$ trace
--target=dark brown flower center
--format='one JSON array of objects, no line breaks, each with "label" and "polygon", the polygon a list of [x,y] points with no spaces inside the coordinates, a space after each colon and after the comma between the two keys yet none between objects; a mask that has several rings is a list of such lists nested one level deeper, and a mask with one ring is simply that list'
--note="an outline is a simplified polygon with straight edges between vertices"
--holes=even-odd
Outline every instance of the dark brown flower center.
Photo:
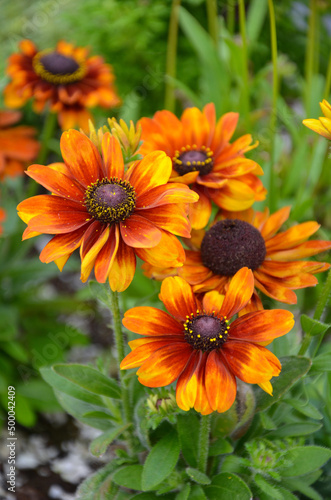
[{"label": "dark brown flower center", "polygon": [[74,58],[55,51],[43,51],[38,53],[37,53],[33,60],[33,66],[36,73],[44,80],[50,83],[57,84],[67,84],[76,82],[82,79],[85,73],[85,68],[84,64],[80,63]]},{"label": "dark brown flower center", "polygon": [[202,241],[201,248],[201,256],[203,264],[216,274],[227,276],[233,276],[237,271],[243,267],[247,267],[253,270],[257,269],[264,261],[266,254],[266,249],[264,240],[259,231],[253,226],[247,222],[235,219],[226,219],[215,223],[206,233]]},{"label": "dark brown flower center", "polygon": [[117,223],[126,220],[132,213],[135,207],[135,191],[129,182],[115,178],[109,179],[105,178],[101,180],[98,180],[87,188],[85,195],[85,205],[88,212],[96,219],[106,224]]},{"label": "dark brown flower center", "polygon": [[182,146],[181,151],[176,151],[173,160],[174,168],[178,174],[182,176],[189,172],[195,171],[199,171],[201,175],[206,175],[212,170],[213,166],[213,155],[212,151],[204,146],[200,147],[202,148],[198,150],[196,145],[183,147]]},{"label": "dark brown flower center", "polygon": [[196,349],[204,352],[211,351],[220,347],[223,345],[227,338],[229,329],[228,320],[224,317],[219,317],[212,314],[199,314],[199,311],[197,316],[191,315],[184,324],[185,332],[185,340]]}]

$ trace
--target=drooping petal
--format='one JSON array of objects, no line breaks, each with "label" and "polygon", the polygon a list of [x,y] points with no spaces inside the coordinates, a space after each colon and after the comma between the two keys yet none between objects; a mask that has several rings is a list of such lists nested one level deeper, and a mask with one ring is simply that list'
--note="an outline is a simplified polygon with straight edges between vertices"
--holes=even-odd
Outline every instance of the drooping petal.
[{"label": "drooping petal", "polygon": [[212,290],[216,290],[221,293],[225,293],[226,288],[229,282],[230,278],[226,276],[222,277],[219,275],[213,275],[210,277],[205,279],[203,282],[193,285],[193,290],[196,294],[197,293],[207,292]]},{"label": "drooping petal", "polygon": [[131,283],[133,279],[135,273],[136,265],[136,259],[134,250],[123,242],[122,238],[120,236],[118,249],[112,265],[110,269],[108,277],[110,286],[112,291],[116,291],[121,292],[127,289],[127,288]]},{"label": "drooping petal", "polygon": [[155,247],[161,240],[162,234],[160,230],[151,222],[147,219],[141,216],[134,212],[130,217],[123,222],[120,222],[120,230],[122,238],[125,244],[131,247],[138,248],[148,248]]},{"label": "drooping petal", "polygon": [[47,244],[42,251],[40,255],[40,260],[45,263],[49,263],[71,253],[80,246],[83,236],[85,229],[84,227],[78,229],[75,231],[65,234],[60,234],[53,237]]},{"label": "drooping petal", "polygon": [[120,365],[120,369],[128,369],[135,368],[140,366],[156,351],[161,348],[168,347],[170,341],[166,339],[156,340],[152,342],[145,343],[141,346],[136,348],[123,359]]},{"label": "drooping petal", "polygon": [[290,304],[297,304],[297,299],[296,294],[291,290],[283,286],[281,281],[278,283],[275,278],[273,281],[272,278],[265,275],[261,275],[256,271],[254,271],[255,282],[255,286],[265,294],[270,297],[276,300]]},{"label": "drooping petal", "polygon": [[225,317],[230,318],[244,307],[245,307],[248,302],[251,298],[254,290],[254,277],[252,271],[246,267],[242,267],[232,278],[225,296],[221,310],[221,314]]},{"label": "drooping petal", "polygon": [[227,411],[231,407],[235,400],[237,387],[235,378],[217,350],[214,350],[209,353],[206,363],[205,372],[205,383],[208,400],[210,405],[214,411],[223,412]]},{"label": "drooping petal", "polygon": [[178,275],[185,279],[189,284],[194,285],[202,283],[207,279],[212,276],[212,271],[206,267],[202,265],[187,265],[184,263],[183,267],[178,269]]},{"label": "drooping petal", "polygon": [[135,248],[135,252],[138,257],[144,261],[156,267],[177,267],[182,266],[185,259],[185,252],[179,240],[173,235],[165,231],[161,230],[162,234],[161,241],[154,248]]},{"label": "drooping petal", "polygon": [[207,313],[211,313],[215,312],[216,314],[221,310],[224,300],[224,295],[223,295],[218,292],[214,290],[206,293],[203,298],[203,308]]},{"label": "drooping petal", "polygon": [[209,198],[205,195],[203,187],[196,186],[198,187],[192,189],[199,195],[198,202],[189,204],[189,219],[193,229],[202,229],[207,225],[211,215],[212,210],[212,206]]},{"label": "drooping petal", "polygon": [[319,262],[307,261],[281,262],[273,261],[269,261],[265,260],[259,268],[261,272],[268,274],[277,278],[281,278],[294,276],[301,273],[315,273],[324,267],[324,263]]},{"label": "drooping petal", "polygon": [[227,184],[219,190],[210,190],[210,195],[213,200],[219,207],[229,211],[236,211],[243,210],[249,208],[253,204],[255,196],[253,190],[242,182],[235,179],[230,179],[232,180],[228,180]]},{"label": "drooping petal", "polygon": [[293,313],[280,309],[276,309],[274,310],[263,310],[249,313],[236,319],[230,326],[229,338],[254,342],[262,342],[269,341],[284,335],[290,331],[294,325]]},{"label": "drooping petal", "polygon": [[281,370],[281,365],[277,357],[264,347],[259,345],[247,342],[232,340],[234,341],[228,341],[222,346],[221,353],[225,359],[230,369],[235,376],[247,383],[261,383],[269,380],[274,376],[278,376]]},{"label": "drooping petal", "polygon": [[109,226],[103,225],[98,221],[94,221],[89,227],[85,233],[81,247],[81,281],[86,282],[92,270],[96,260],[97,256],[108,240],[110,231]]},{"label": "drooping petal", "polygon": [[172,171],[172,164],[170,158],[162,151],[155,151],[148,154],[134,166],[130,178],[130,183],[135,188],[137,195],[137,201],[143,195],[152,189],[167,183]]},{"label": "drooping petal", "polygon": [[330,249],[331,247],[331,241],[315,240],[310,240],[295,247],[285,250],[268,251],[267,256],[269,259],[283,262],[295,260],[312,256]]},{"label": "drooping petal", "polygon": [[176,400],[177,404],[182,410],[187,411],[194,407],[195,402],[197,394],[197,388],[199,381],[198,381],[196,368],[200,361],[202,357],[202,351],[192,350],[192,353],[183,372],[179,376],[176,387]]},{"label": "drooping petal", "polygon": [[187,211],[186,205],[177,203],[177,205],[172,204],[167,205],[163,205],[161,209],[157,207],[136,212],[136,214],[142,215],[156,226],[177,235],[189,238],[191,227],[186,215]]},{"label": "drooping petal", "polygon": [[113,264],[118,249],[120,236],[119,235],[119,229],[117,225],[114,225],[109,228],[109,233],[107,241],[98,253],[95,261],[94,268],[95,276],[96,280],[100,283],[104,283],[107,279],[109,275],[110,270]]},{"label": "drooping petal", "polygon": [[148,307],[142,306],[130,309],[124,313],[123,325],[129,330],[140,335],[152,336],[163,335],[171,336],[174,335],[182,335],[184,338],[184,330],[183,325],[170,316],[168,313],[153,307]]},{"label": "drooping petal", "polygon": [[185,343],[174,342],[155,351],[142,365],[137,372],[139,382],[148,387],[159,387],[169,385],[177,379],[183,370],[191,354],[192,350],[191,346]]},{"label": "drooping petal", "polygon": [[186,185],[175,183],[169,183],[169,184],[158,186],[146,192],[142,196],[137,197],[136,204],[136,209],[148,209],[160,206],[171,203],[193,203],[197,201],[199,197],[198,194],[191,190]]},{"label": "drooping petal", "polygon": [[318,230],[321,225],[314,221],[310,221],[300,224],[298,224],[285,231],[278,234],[267,241],[266,240],[266,245],[267,253],[272,252],[279,250],[285,250],[291,248],[298,245],[302,243]]},{"label": "drooping petal", "polygon": [[175,318],[181,321],[186,321],[186,316],[188,316],[192,313],[196,313],[197,309],[199,309],[199,304],[194,294],[190,285],[182,278],[176,276],[166,278],[162,283],[159,297],[162,301],[169,312]]},{"label": "drooping petal", "polygon": [[104,162],[104,173],[106,178],[110,179],[113,177],[117,177],[118,179],[122,179],[124,175],[124,164],[123,157],[121,149],[119,142],[116,137],[107,132],[103,137],[101,147],[102,151],[102,155]]},{"label": "drooping petal", "polygon": [[213,412],[213,409],[209,403],[205,382],[205,374],[206,362],[208,353],[203,353],[201,358],[196,368],[198,385],[197,383],[197,393],[196,398],[194,404],[194,409],[203,415],[207,415]]},{"label": "drooping petal", "polygon": [[60,145],[63,158],[67,166],[70,170],[74,178],[86,187],[101,177],[103,177],[103,168],[100,155],[95,145],[83,134],[75,130],[70,130],[63,133],[61,137]]}]

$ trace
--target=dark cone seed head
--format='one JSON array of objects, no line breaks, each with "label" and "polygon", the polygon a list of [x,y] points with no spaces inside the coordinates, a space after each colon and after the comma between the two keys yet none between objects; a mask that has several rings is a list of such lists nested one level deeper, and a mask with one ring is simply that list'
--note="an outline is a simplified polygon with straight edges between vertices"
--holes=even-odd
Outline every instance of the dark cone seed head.
[{"label": "dark cone seed head", "polygon": [[124,181],[116,178],[109,179],[105,178],[95,182],[88,187],[85,194],[85,204],[87,211],[96,219],[107,224],[116,223],[126,220],[131,214],[135,207],[135,191],[128,181]]},{"label": "dark cone seed head", "polygon": [[223,345],[227,338],[229,329],[228,322],[225,318],[206,314],[199,314],[199,315],[188,318],[184,325],[185,331],[185,340],[196,349],[204,352],[211,351],[220,347]]},{"label": "dark cone seed head", "polygon": [[199,171],[201,175],[206,175],[212,170],[213,166],[213,154],[210,149],[203,146],[198,150],[196,144],[192,148],[188,146],[182,148],[181,151],[176,151],[174,158],[173,157],[174,168],[179,175],[181,176],[193,171]]},{"label": "dark cone seed head", "polygon": [[73,83],[81,80],[85,74],[85,68],[84,64],[80,64],[76,59],[55,51],[43,51],[38,53],[37,53],[33,60],[33,66],[35,71],[43,80],[56,85]]},{"label": "dark cone seed head", "polygon": [[243,267],[247,267],[254,271],[263,263],[266,255],[266,249],[264,239],[258,230],[253,226],[247,222],[235,219],[226,219],[215,223],[206,233],[202,241],[201,248],[201,256],[203,264],[216,274],[226,276],[233,276],[237,271]]}]

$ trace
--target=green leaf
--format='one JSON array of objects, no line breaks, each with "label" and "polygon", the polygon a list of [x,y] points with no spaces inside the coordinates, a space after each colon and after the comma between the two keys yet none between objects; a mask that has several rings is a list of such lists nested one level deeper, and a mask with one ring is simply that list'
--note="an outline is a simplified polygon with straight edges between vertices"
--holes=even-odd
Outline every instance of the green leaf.
[{"label": "green leaf", "polygon": [[284,481],[285,486],[286,486],[293,491],[298,491],[307,497],[313,500],[325,500],[325,498],[324,498],[311,487],[305,483],[302,479],[296,478],[289,478]]},{"label": "green leaf", "polygon": [[209,500],[251,500],[252,496],[251,492],[246,483],[240,478],[234,474],[225,472],[217,475],[212,479],[211,485],[205,487],[205,491],[207,496]]},{"label": "green leaf", "polygon": [[210,478],[208,476],[197,469],[196,469],[189,467],[185,469],[185,470],[188,476],[194,481],[199,484],[206,485],[210,484],[211,482]]},{"label": "green leaf", "polygon": [[103,418],[90,417],[83,417],[87,413],[100,410],[101,408],[97,406],[91,404],[74,398],[62,392],[55,390],[55,395],[57,399],[60,404],[66,411],[68,413],[81,422],[95,428],[105,431],[109,430],[109,421]]},{"label": "green leaf", "polygon": [[176,496],[175,500],[189,500],[189,498],[191,498],[190,494],[191,490],[191,486],[188,482],[183,488]]},{"label": "green leaf", "polygon": [[97,418],[104,419],[112,421],[116,421],[116,419],[111,415],[105,411],[89,411],[83,415],[83,417],[88,418]]},{"label": "green leaf", "polygon": [[282,366],[282,370],[279,376],[272,379],[273,391],[273,396],[268,395],[265,391],[261,390],[260,388],[256,389],[256,412],[264,411],[278,401],[295,383],[298,380],[307,373],[311,365],[311,361],[307,358],[296,356],[290,356],[281,358],[280,359]]},{"label": "green leaf", "polygon": [[121,397],[121,391],[116,381],[106,376],[94,368],[85,365],[75,364],[58,364],[53,366],[53,370],[59,375],[91,392],[95,394],[107,396],[111,398],[120,399]]},{"label": "green leaf", "polygon": [[331,355],[328,353],[324,353],[317,356],[313,359],[313,363],[312,366],[310,373],[318,372],[322,372],[322,373],[331,371]]},{"label": "green leaf", "polygon": [[142,478],[142,490],[149,490],[154,488],[166,478],[172,471],[175,467],[179,457],[180,449],[177,433],[173,430],[162,438],[151,450],[147,457],[144,466]]},{"label": "green leaf", "polygon": [[115,439],[127,429],[127,428],[133,424],[129,423],[119,427],[112,428],[102,434],[93,440],[90,445],[90,451],[93,455],[98,457],[104,453],[109,445]]},{"label": "green leaf", "polygon": [[172,494],[168,494],[160,496],[156,495],[155,493],[149,492],[142,492],[144,493],[140,493],[131,497],[130,496],[130,500],[174,500],[174,496]]},{"label": "green leaf", "polygon": [[318,431],[323,425],[319,423],[309,422],[301,423],[297,423],[287,424],[268,434],[268,438],[282,438],[300,436],[309,435],[313,433]]},{"label": "green leaf", "polygon": [[129,465],[119,469],[113,474],[112,478],[115,483],[119,485],[130,489],[137,490],[142,490],[142,479],[143,465]]},{"label": "green leaf", "polygon": [[193,485],[191,491],[189,500],[208,500],[201,486],[197,485]]},{"label": "green leaf", "polygon": [[290,405],[299,412],[308,417],[311,418],[319,420],[323,418],[323,416],[312,404],[298,400],[290,398],[287,398],[282,401]]},{"label": "green leaf", "polygon": [[101,468],[95,473],[90,476],[84,481],[79,485],[76,495],[78,500],[109,500],[114,497],[110,495],[111,488],[112,482],[111,473],[119,467],[118,463],[115,458],[115,460],[113,460],[104,467]]},{"label": "green leaf", "polygon": [[198,439],[192,439],[192,436],[199,436],[199,420],[197,416],[193,413],[189,413],[185,415],[179,414],[177,417],[177,428],[178,436],[182,453],[189,466],[193,467],[197,467],[198,449]]},{"label": "green leaf", "polygon": [[68,395],[72,397],[90,404],[99,406],[104,408],[104,403],[100,397],[89,392],[75,384],[55,373],[52,367],[42,367],[39,371],[46,382],[56,390]]},{"label": "green leaf", "polygon": [[329,324],[324,323],[310,317],[304,314],[302,314],[300,318],[302,328],[303,328],[304,332],[308,333],[309,335],[313,336],[325,333],[330,327],[331,325]]},{"label": "green leaf", "polygon": [[33,426],[36,422],[36,415],[31,406],[28,400],[22,395],[17,393],[16,396],[16,405],[15,409],[17,422],[24,426],[29,427]]},{"label": "green leaf", "polygon": [[287,451],[284,456],[284,459],[289,463],[281,472],[282,477],[302,476],[318,469],[324,465],[331,457],[331,449],[313,445],[311,446],[298,446]]},{"label": "green leaf", "polygon": [[264,477],[259,474],[255,474],[254,480],[257,486],[265,493],[275,500],[283,500],[283,496],[280,492],[278,488],[268,482]]},{"label": "green leaf", "polygon": [[226,439],[222,438],[218,438],[215,442],[210,445],[209,452],[209,456],[218,456],[224,454],[232,453],[234,448],[233,447]]}]

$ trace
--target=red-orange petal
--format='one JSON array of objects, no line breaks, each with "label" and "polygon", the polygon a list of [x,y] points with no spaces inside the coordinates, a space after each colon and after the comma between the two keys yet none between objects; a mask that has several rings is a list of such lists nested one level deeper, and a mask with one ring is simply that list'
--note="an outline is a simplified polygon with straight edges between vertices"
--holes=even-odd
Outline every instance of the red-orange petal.
[{"label": "red-orange petal", "polygon": [[224,295],[215,290],[208,292],[204,295],[202,303],[203,303],[203,308],[207,313],[211,313],[215,312],[216,314],[221,310],[224,300]]},{"label": "red-orange petal", "polygon": [[199,305],[190,285],[182,278],[176,276],[166,278],[162,283],[159,297],[162,301],[171,315],[181,321],[186,321],[186,316],[188,316],[192,313],[196,313],[197,309],[199,309]]},{"label": "red-orange petal", "polygon": [[318,230],[321,225],[314,221],[310,221],[300,224],[298,224],[285,231],[278,234],[267,241],[266,240],[266,245],[267,253],[272,252],[279,250],[285,250],[291,248],[298,245],[302,243]]},{"label": "red-orange petal", "polygon": [[94,266],[95,277],[98,282],[103,283],[107,280],[111,267],[113,264],[118,249],[120,236],[119,235],[119,229],[117,225],[110,226],[110,229],[108,239],[97,255]]},{"label": "red-orange petal", "polygon": [[40,255],[40,260],[44,263],[49,263],[64,256],[72,253],[76,249],[80,246],[83,236],[85,228],[80,228],[75,231],[69,233],[56,235],[49,241],[42,251]]},{"label": "red-orange petal", "polygon": [[245,307],[248,302],[251,298],[254,290],[254,277],[252,271],[246,267],[242,267],[232,278],[225,296],[221,310],[221,314],[225,317],[230,318],[244,307]]},{"label": "red-orange petal", "polygon": [[257,271],[254,271],[255,282],[255,286],[265,294],[270,297],[276,300],[290,304],[297,304],[297,299],[296,294],[291,290],[276,281],[277,280],[262,274]]},{"label": "red-orange petal", "polygon": [[161,240],[162,234],[160,230],[153,223],[141,216],[135,213],[123,222],[120,222],[120,230],[122,238],[125,244],[131,247],[138,248],[148,248],[155,247]]},{"label": "red-orange petal", "polygon": [[137,372],[139,382],[148,387],[159,387],[168,385],[176,380],[183,370],[192,352],[192,348],[188,344],[181,342],[174,342],[166,346],[157,350],[144,362]]},{"label": "red-orange petal", "polygon": [[265,240],[267,240],[274,236],[283,224],[288,218],[290,214],[291,206],[286,206],[272,214],[265,223],[261,230],[261,234]]},{"label": "red-orange petal", "polygon": [[226,185],[218,190],[211,190],[210,195],[212,199],[219,207],[229,211],[239,211],[244,210],[250,207],[253,203],[255,198],[254,191],[248,186],[242,182],[238,180],[234,179],[229,179]]},{"label": "red-orange petal", "polygon": [[75,130],[70,130],[63,133],[61,137],[60,145],[63,158],[67,166],[70,170],[74,178],[86,187],[98,179],[103,177],[103,167],[100,155],[95,145],[83,134]]},{"label": "red-orange petal", "polygon": [[189,218],[192,228],[196,229],[200,229],[205,228],[209,221],[211,215],[212,209],[212,205],[210,199],[205,195],[203,186],[197,186],[192,188],[199,196],[198,202],[189,204]]},{"label": "red-orange petal", "polygon": [[[45,234],[62,234],[74,231],[80,227],[84,226],[90,220],[90,218],[86,211],[81,211],[80,204],[56,196],[45,195],[45,199],[45,205],[43,206],[44,213],[35,216],[29,220],[29,229],[40,233],[45,233]],[[49,199],[48,200],[45,199],[47,196]]]},{"label": "red-orange petal", "polygon": [[62,172],[48,166],[34,164],[30,166],[26,172],[30,177],[53,193],[68,199],[72,199],[76,201],[83,202],[85,192],[81,184],[74,179],[69,177]]},{"label": "red-orange petal", "polygon": [[177,382],[176,389],[176,400],[177,404],[182,410],[187,411],[191,408],[193,408],[197,395],[197,389],[199,381],[197,375],[197,367],[202,357],[202,351],[192,350],[191,355],[184,369],[180,375]]},{"label": "red-orange petal", "polygon": [[240,341],[228,341],[222,346],[221,353],[233,374],[240,379],[248,383],[261,383],[269,380],[274,376],[278,376],[281,370],[281,365],[277,357],[264,347],[252,343]]},{"label": "red-orange petal", "polygon": [[161,210],[158,206],[154,208],[135,212],[148,220],[156,226],[177,235],[189,238],[191,227],[186,215],[187,211],[185,204],[175,204],[163,205]]},{"label": "red-orange petal", "polygon": [[272,340],[288,333],[293,328],[294,324],[293,314],[289,311],[278,309],[273,310],[263,310],[249,313],[236,319],[230,326],[229,338],[232,339],[243,340],[253,342],[263,342]]},{"label": "red-orange petal", "polygon": [[148,307],[143,306],[130,309],[124,314],[123,324],[128,330],[141,335],[151,336],[164,335],[168,336],[177,335],[184,335],[184,330],[183,325],[170,316],[168,313],[153,307]]},{"label": "red-orange petal", "polygon": [[331,247],[331,242],[327,241],[319,240],[310,240],[295,247],[285,250],[268,251],[267,256],[269,259],[283,262],[295,260],[312,256],[330,249]]},{"label": "red-orange petal", "polygon": [[223,412],[227,411],[231,407],[235,400],[237,387],[235,378],[222,358],[217,349],[209,353],[206,363],[205,372],[205,383],[208,400],[210,405],[214,411]]},{"label": "red-orange petal", "polygon": [[94,221],[89,227],[84,236],[81,248],[81,278],[82,282],[86,282],[92,270],[95,263],[97,257],[99,253],[106,243],[108,239],[110,231],[109,226],[103,225],[98,222],[99,221]]},{"label": "red-orange petal", "polygon": [[175,183],[169,183],[169,184],[158,186],[146,192],[142,195],[137,197],[136,204],[136,209],[148,209],[172,203],[193,203],[197,201],[199,197],[198,194],[191,190],[186,185]]},{"label": "red-orange petal", "polygon": [[135,248],[135,252],[138,257],[144,261],[156,267],[177,267],[181,266],[185,260],[185,252],[179,240],[173,235],[161,229],[162,234],[161,241],[154,248]]},{"label": "red-orange petal", "polygon": [[135,273],[136,265],[136,259],[134,250],[123,242],[123,241],[120,235],[118,249],[116,254],[112,265],[109,272],[109,283],[112,291],[116,291],[121,292],[127,289],[131,283],[133,279]]},{"label": "red-orange petal", "polygon": [[172,164],[170,158],[162,151],[155,151],[148,154],[134,166],[130,174],[130,182],[135,188],[137,195],[137,201],[143,194],[147,193],[152,189],[167,183],[171,174],[172,168]]},{"label": "red-orange petal", "polygon": [[157,340],[150,342],[145,343],[141,346],[136,348],[123,359],[120,365],[120,369],[128,369],[135,368],[140,366],[156,351],[161,348],[169,346],[169,340],[165,339]]},{"label": "red-orange petal", "polygon": [[112,136],[108,132],[103,135],[101,147],[103,160],[104,160],[104,171],[105,177],[109,178],[116,177],[122,179],[124,175],[124,162],[122,153],[121,148],[119,142],[116,137]]}]

